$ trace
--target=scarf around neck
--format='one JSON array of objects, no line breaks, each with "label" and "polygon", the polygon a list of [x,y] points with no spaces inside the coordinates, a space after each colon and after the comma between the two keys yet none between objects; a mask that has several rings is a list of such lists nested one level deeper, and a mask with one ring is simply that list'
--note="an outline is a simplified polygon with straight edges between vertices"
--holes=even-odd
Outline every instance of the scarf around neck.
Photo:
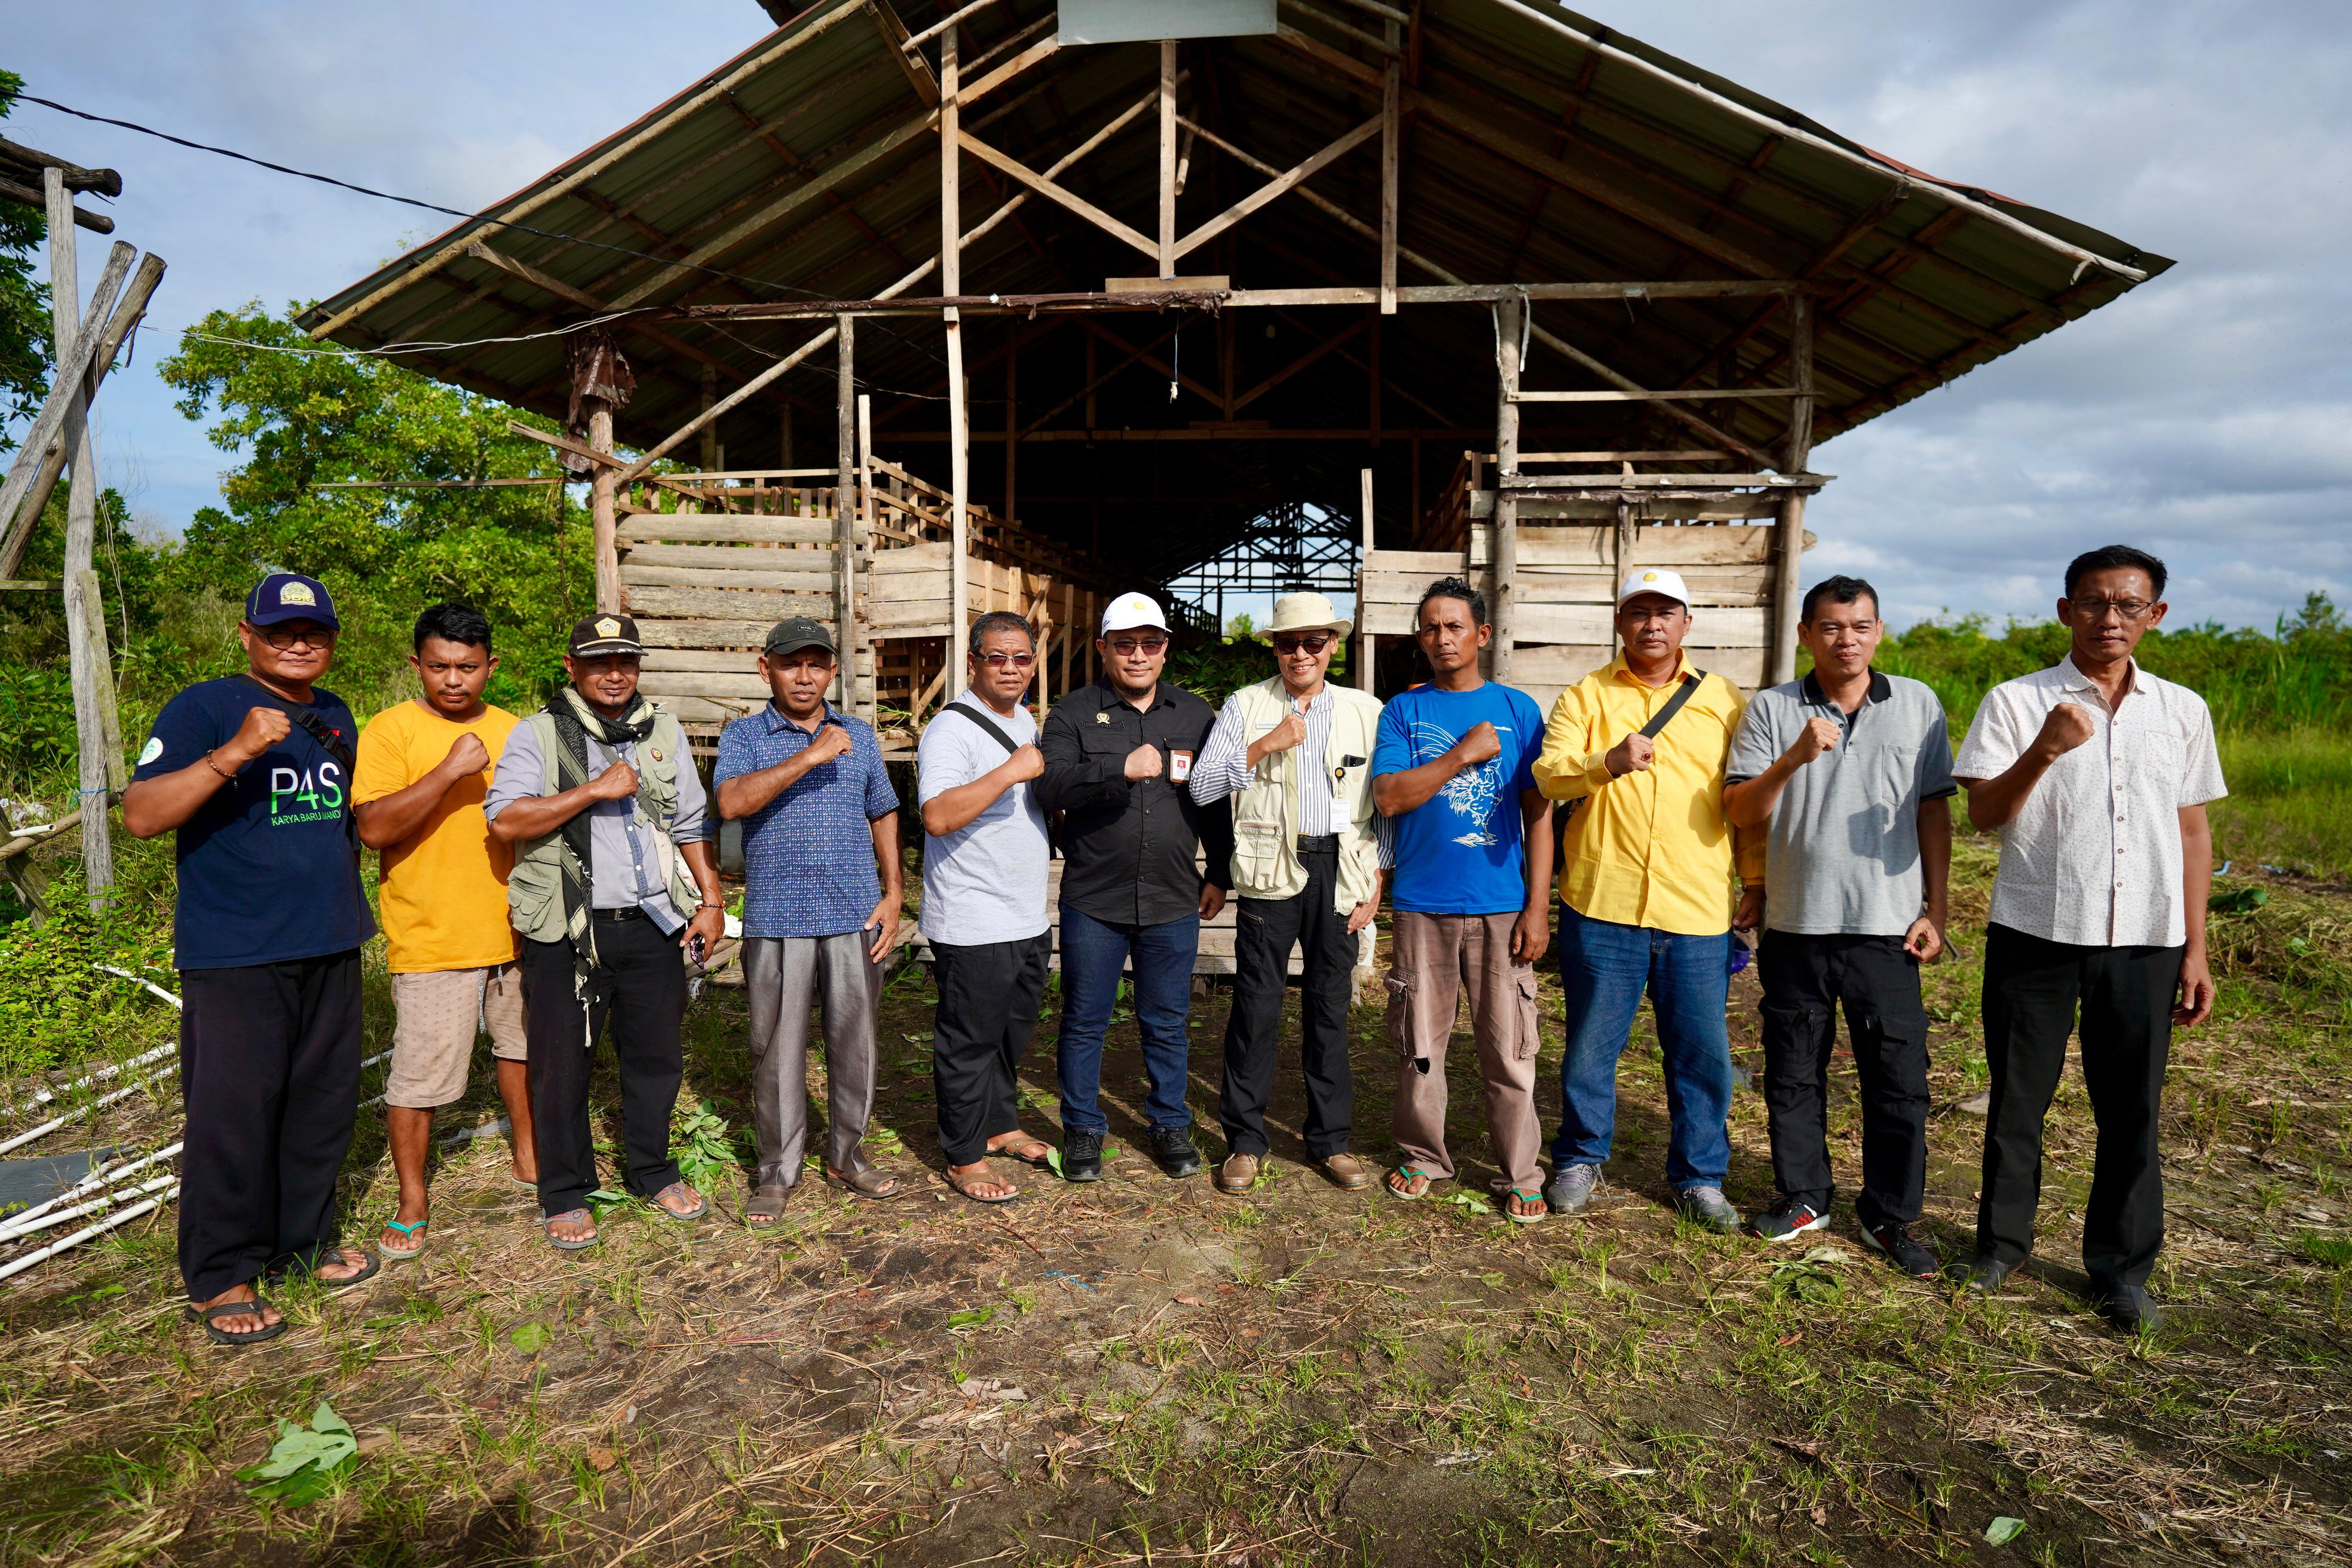
[{"label": "scarf around neck", "polygon": [[[646,741],[653,729],[657,712],[642,694],[634,694],[630,704],[618,720],[607,720],[595,711],[573,687],[564,686],[546,705],[560,743],[551,761],[556,795],[584,784],[590,778],[586,742],[591,735],[609,750]],[[567,819],[559,831],[565,850],[562,858],[562,891],[568,942],[572,949],[575,997],[593,1004],[595,955],[592,916],[593,870],[591,810],[582,810]]]}]

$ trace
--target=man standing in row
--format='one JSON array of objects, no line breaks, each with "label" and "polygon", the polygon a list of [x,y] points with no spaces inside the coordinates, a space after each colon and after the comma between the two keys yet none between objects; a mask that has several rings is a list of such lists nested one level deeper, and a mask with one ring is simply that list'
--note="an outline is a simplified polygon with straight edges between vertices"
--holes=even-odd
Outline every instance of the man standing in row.
[{"label": "man standing in row", "polygon": [[418,616],[411,659],[424,694],[376,715],[360,735],[352,794],[359,839],[382,856],[379,897],[396,1019],[385,1100],[387,1139],[398,1184],[398,1207],[378,1239],[385,1258],[413,1258],[424,1249],[428,1215],[426,1169],[435,1110],[464,1098],[478,1026],[491,1039],[497,1086],[509,1117],[512,1182],[535,1189],[537,1181],[522,986],[507,898],[512,847],[491,836],[482,807],[496,764],[518,720],[482,698],[497,663],[488,618],[471,605],[441,602]]},{"label": "man standing in row", "polygon": [[159,714],[121,804],[125,830],[142,839],[176,829],[174,961],[181,973],[180,1076],[186,1120],[178,1221],[178,1262],[192,1305],[186,1311],[217,1342],[246,1345],[279,1336],[287,1325],[255,1284],[299,1269],[334,1289],[356,1285],[381,1267],[363,1248],[338,1247],[337,1178],[353,1131],[362,1053],[361,946],[373,934],[348,810],[356,724],[346,704],[316,683],[331,665],[341,622],[325,587],[311,577],[279,572],[249,592],[238,632],[248,670],[180,691]]},{"label": "man standing in row", "polygon": [[719,816],[744,822],[743,970],[751,1009],[750,1043],[758,1168],[744,1214],[752,1226],[776,1225],[801,1174],[808,1131],[806,1065],[812,1003],[822,1000],[827,1087],[826,1180],[863,1197],[887,1198],[899,1184],[868,1162],[861,1147],[876,1089],[880,961],[896,943],[903,887],[897,798],[872,726],[825,700],[839,667],[832,637],[822,623],[796,616],[776,624],[765,637],[757,665],[772,693],[768,708],[729,723],[720,734],[714,779]]},{"label": "man standing in row", "polygon": [[986,1157],[998,1153],[1040,1167],[1049,1163],[1050,1147],[1019,1129],[1016,1072],[1034,1033],[1050,964],[1052,940],[1046,914],[1049,841],[1034,785],[1044,767],[1034,718],[1020,702],[1034,676],[1036,651],[1029,623],[1009,611],[979,616],[969,632],[966,689],[924,728],[918,750],[918,788],[926,838],[921,928],[931,950],[938,994],[933,1043],[934,1092],[947,1181],[967,1198],[986,1204],[1011,1201],[1021,1189],[990,1171]]},{"label": "man standing in row", "polygon": [[1854,1207],[1866,1243],[1911,1277],[1934,1278],[1940,1264],[1913,1228],[1924,1199],[1928,1100],[1927,1029],[1918,968],[1941,952],[1946,917],[1953,784],[1945,711],[1924,683],[1878,673],[1871,665],[1884,631],[1874,588],[1859,579],[1833,575],[1804,595],[1798,636],[1814,661],[1804,679],[1760,691],[1748,706],[1732,748],[1723,806],[1735,829],[1769,831],[1760,954],[1764,1083],[1778,1203],[1748,1224],[1748,1233],[1767,1241],[1788,1240],[1827,1226],[1834,1186],[1827,1146],[1827,1085],[1839,1005],[1844,1010],[1862,1095],[1863,1185]]},{"label": "man standing in row", "polygon": [[1214,1180],[1219,1192],[1240,1194],[1253,1188],[1268,1149],[1264,1122],[1276,1066],[1276,1038],[1292,946],[1302,947],[1301,1050],[1307,1104],[1302,1132],[1307,1156],[1335,1185],[1355,1191],[1370,1184],[1370,1171],[1348,1148],[1353,1120],[1348,1022],[1359,934],[1377,914],[1383,862],[1369,784],[1381,704],[1369,693],[1328,686],[1326,677],[1339,637],[1349,627],[1320,594],[1297,592],[1277,599],[1268,634],[1279,673],[1231,694],[1191,775],[1190,793],[1199,805],[1234,799],[1233,890],[1238,900],[1234,996],[1226,1036],[1220,1117],[1230,1150]]},{"label": "man standing in row", "polygon": [[1996,686],[1979,707],[1956,766],[1975,826],[2000,833],[2001,847],[1987,934],[1982,1013],[1991,1083],[1974,1258],[1964,1277],[1969,1290],[1992,1293],[2032,1250],[2040,1189],[2042,1126],[2079,1017],[2082,1069],[2098,1130],[2094,1174],[2084,1216],[2083,1257],[2095,1306],[2122,1331],[2154,1331],[2161,1314],[2144,1289],[2164,1238],[2159,1101],[2172,1028],[2203,1023],[2215,995],[2204,940],[2212,854],[2206,804],[2225,795],[2209,709],[2196,692],[2146,673],[2133,658],[2141,638],[2165,618],[2166,565],[2145,551],[2111,544],[2072,561],[2055,611],[2071,634],[2071,656],[2054,668]]},{"label": "man standing in row", "polygon": [[[1677,572],[1653,568],[1632,573],[1621,586],[1614,621],[1622,654],[1559,694],[1533,775],[1548,799],[1580,802],[1566,825],[1559,945],[1568,1039],[1562,1068],[1563,1119],[1545,1196],[1554,1211],[1575,1214],[1587,1207],[1613,1141],[1616,1069],[1645,989],[1652,999],[1664,1060],[1671,1130],[1665,1173],[1683,1214],[1719,1232],[1738,1229],[1740,1218],[1721,1190],[1728,1167],[1727,1116],[1733,1084],[1726,1017],[1731,945],[1734,838],[1722,807],[1726,756],[1744,708],[1737,689],[1720,676],[1695,669],[1681,649],[1692,624],[1688,589]],[[1760,855],[1743,854],[1743,880],[1760,890]]]},{"label": "man standing in row", "polygon": [[1390,1039],[1397,1053],[1394,1126],[1402,1159],[1386,1181],[1392,1195],[1412,1201],[1455,1173],[1447,1148],[1445,1059],[1460,993],[1466,990],[1482,1078],[1488,1130],[1504,1176],[1503,1210],[1515,1223],[1537,1223],[1548,1215],[1537,1159],[1540,1139],[1533,1089],[1538,1040],[1535,963],[1547,947],[1553,839],[1549,807],[1531,771],[1543,740],[1543,716],[1525,692],[1483,680],[1478,659],[1493,637],[1483,595],[1466,581],[1452,577],[1432,584],[1418,607],[1416,638],[1433,678],[1390,700],[1381,715],[1372,764],[1371,792],[1391,846],[1392,963],[1387,981]]},{"label": "man standing in row", "polygon": [[706,823],[707,797],[677,721],[637,692],[643,649],[632,617],[602,613],[575,625],[563,664],[571,683],[509,735],[483,808],[494,836],[516,848],[509,886],[511,921],[521,939],[530,1076],[540,1159],[539,1190],[546,1236],[559,1250],[587,1248],[598,1236],[586,1199],[599,1186],[587,1100],[593,1046],[609,1016],[620,1073],[626,1188],[677,1221],[705,1215],[709,1201],[684,1182],[669,1151],[670,1121],[682,1075],[681,1025],[688,994],[680,948],[698,960],[723,933],[723,900]]},{"label": "man standing in row", "polygon": [[[1106,1120],[1097,1102],[1104,1041],[1123,970],[1132,962],[1134,1005],[1149,1086],[1146,1110],[1152,1155],[1169,1177],[1187,1177],[1202,1169],[1187,1104],[1189,1005],[1201,923],[1221,911],[1231,870],[1230,817],[1223,804],[1202,805],[1186,787],[1216,716],[1202,698],[1160,681],[1171,635],[1156,602],[1132,592],[1117,597],[1106,609],[1097,647],[1104,675],[1057,703],[1043,730],[1045,772],[1036,787],[1044,809],[1066,813],[1060,837],[1065,867],[1059,899],[1064,1005],[1057,1051],[1063,1126],[1062,1174],[1070,1181],[1099,1180]],[[1205,843],[1208,872],[1197,865]]]}]

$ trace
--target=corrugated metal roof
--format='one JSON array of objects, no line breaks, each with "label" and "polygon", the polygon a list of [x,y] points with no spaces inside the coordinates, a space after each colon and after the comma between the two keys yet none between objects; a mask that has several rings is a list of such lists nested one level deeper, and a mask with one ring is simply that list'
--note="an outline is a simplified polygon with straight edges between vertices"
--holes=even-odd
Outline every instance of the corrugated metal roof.
[{"label": "corrugated metal roof", "polygon": [[[1817,440],[1862,423],[2105,303],[2169,264],[2084,224],[1906,167],[1770,100],[1564,9],[1517,0],[1423,0],[1402,30],[1402,245],[1460,279],[1486,284],[1781,277],[1819,282]],[[905,51],[906,28],[881,0],[816,5],[645,117],[320,305],[310,321],[350,344],[510,339],[412,359],[425,372],[558,416],[567,401],[561,338],[528,338],[614,307],[871,297],[939,249],[936,44]],[[1223,421],[1225,385],[1243,395],[1367,311],[1330,309],[1187,319],[1175,343],[1097,392],[1096,428],[1178,437],[1148,442],[1062,438],[1084,416],[1076,403],[1020,447],[1017,512],[1033,526],[1086,543],[1108,521],[1162,574],[1184,568],[1272,496],[1354,509],[1356,468],[1378,466],[1388,511],[1420,471],[1415,508],[1494,419],[1492,333],[1484,307],[1416,305],[1373,323],[1234,414],[1280,429],[1346,432],[1328,441],[1191,439],[1193,423]],[[1288,37],[1187,41],[1181,112],[1267,166],[1288,168],[1378,111],[1382,22],[1358,0],[1281,0]],[[1786,378],[1786,306],[1750,299],[1543,303],[1538,322],[1647,387],[1769,386]],[[966,128],[1037,169],[1148,96],[1158,80],[1152,45],[1064,48],[966,111]],[[656,441],[698,409],[705,363],[724,394],[819,330],[811,321],[664,321],[623,329],[640,387],[617,423],[625,445]],[[1014,423],[1024,427],[1084,384],[1089,339],[1098,370],[1162,336],[1178,318],[1125,317],[968,321],[976,432],[1002,432],[1006,352],[1019,334]],[[1376,247],[1295,192],[1180,263],[1254,288],[1370,284]],[[1035,197],[963,256],[967,293],[1094,289],[1151,263],[1058,206]],[[877,447],[943,473],[944,367],[935,319],[862,321],[856,370],[876,401]],[[780,404],[800,407],[801,462],[831,451],[833,367],[824,353],[722,423],[730,465],[774,462]],[[1145,113],[1062,177],[1071,189],[1148,233],[1156,209],[1156,118]],[[1612,403],[1531,408],[1529,447],[1694,447],[1653,407]],[[1052,0],[1004,0],[962,24],[965,83],[1052,31]],[[1192,149],[1179,232],[1216,213],[1265,178],[1204,141]],[[1367,224],[1379,214],[1377,138],[1318,174],[1306,188]],[[1708,420],[1760,447],[1780,440],[1785,405],[1726,398],[1697,405]],[[1017,190],[968,158],[961,203],[969,228]],[[1592,379],[1539,343],[1528,363],[1531,386],[1583,387]],[[1441,432],[1426,463],[1392,438],[1372,452],[1364,431]],[[1003,445],[976,444],[978,493],[993,500]],[[502,217],[578,239],[546,238],[492,221]],[[1408,262],[1402,282],[1436,280]],[[1171,404],[1170,368],[1189,384]]]}]

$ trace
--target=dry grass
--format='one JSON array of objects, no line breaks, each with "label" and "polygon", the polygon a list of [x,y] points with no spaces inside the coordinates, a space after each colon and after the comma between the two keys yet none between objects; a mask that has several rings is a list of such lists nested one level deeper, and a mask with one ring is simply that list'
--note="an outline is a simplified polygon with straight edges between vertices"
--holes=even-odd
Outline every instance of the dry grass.
[{"label": "dry grass", "polygon": [[[1628,1053],[1614,1182],[1585,1220],[1512,1227],[1477,1199],[1491,1174],[1470,1078],[1455,1079],[1455,1149],[1473,1203],[1402,1203],[1329,1189],[1278,1133],[1272,1179],[1244,1201],[1162,1179],[1134,1151],[1140,1075],[1131,1023],[1116,1026],[1105,1090],[1120,1152],[1097,1188],[1028,1173],[1024,1201],[999,1211],[948,1199],[928,1130],[928,998],[908,983],[888,1003],[882,1107],[911,1196],[871,1206],[804,1184],[779,1233],[753,1235],[731,1217],[689,1227],[617,1209],[596,1252],[561,1256],[542,1245],[494,1137],[445,1150],[430,1249],[347,1299],[285,1292],[297,1331],[256,1352],[216,1350],[179,1321],[167,1218],[39,1270],[5,1300],[0,1559],[11,1563],[1199,1563],[2146,1562],[2340,1563],[2352,1555],[2346,1479],[2352,1446],[2351,1093],[2352,921],[2341,899],[2278,885],[2272,903],[2216,929],[2227,972],[2217,1024],[2179,1043],[2167,1110],[2172,1237],[2157,1281],[2178,1322],[2151,1345],[2113,1339],[2069,1292],[2091,1138],[2079,1078],[2070,1074],[2052,1129],[2042,1260],[2005,1300],[1969,1309],[1866,1259],[1840,1215],[1835,1300],[1804,1302],[1772,1289],[1776,1254],[1678,1225],[1663,1208],[1664,1100],[1654,1047]],[[1962,958],[1929,972],[1937,1100],[1928,1226],[1948,1255],[1967,1244],[1979,1122],[1958,1106],[1983,1080],[1974,1005],[1988,849],[1962,847]],[[324,1396],[361,1431],[363,1453],[333,1497],[301,1510],[257,1503],[230,1474]],[[695,1009],[688,1092],[740,1121],[740,999],[713,992]],[[1357,1015],[1358,1149],[1385,1154],[1389,1064],[1372,1011]],[[1757,1206],[1769,1190],[1760,1101],[1736,1097],[1733,1197]],[[380,1128],[364,1113],[348,1195],[362,1228],[390,1204]],[[1193,1105],[1213,1105],[1223,998],[1197,1012]],[[1050,1131],[1051,1024],[1026,1069],[1036,1130]],[[1843,1091],[1832,1109],[1833,1153],[1856,1173],[1856,1108]],[[165,1128],[154,1106],[106,1130],[126,1142]],[[1736,1005],[1739,1059],[1756,1064],[1751,994]],[[2027,1523],[2011,1546],[1986,1547],[1984,1527],[2002,1514]],[[452,1121],[496,1116],[485,1089]]]}]

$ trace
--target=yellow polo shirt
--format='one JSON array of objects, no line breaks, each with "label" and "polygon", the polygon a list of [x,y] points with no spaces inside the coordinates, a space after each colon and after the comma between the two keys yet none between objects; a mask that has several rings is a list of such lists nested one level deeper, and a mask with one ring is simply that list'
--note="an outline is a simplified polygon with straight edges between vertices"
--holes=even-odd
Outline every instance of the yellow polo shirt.
[{"label": "yellow polo shirt", "polygon": [[489,756],[486,768],[456,783],[412,837],[383,850],[379,905],[391,973],[405,973],[494,967],[517,958],[517,937],[509,921],[506,884],[513,864],[512,847],[490,837],[483,807],[489,781],[518,718],[492,705],[464,725],[411,700],[378,714],[360,731],[352,792],[354,805],[379,800],[418,782],[445,760],[459,736],[470,730],[483,743]]},{"label": "yellow polo shirt", "polygon": [[[1622,657],[1560,692],[1548,719],[1544,746],[1532,772],[1542,795],[1554,801],[1583,800],[1566,825],[1559,892],[1570,908],[1591,919],[1690,935],[1716,935],[1728,931],[1734,902],[1734,838],[1722,808],[1727,757],[1746,704],[1736,686],[1711,672],[1657,737],[1652,767],[1612,778],[1605,753],[1664,709],[1680,685],[1679,679],[1654,690],[1633,677]],[[1742,876],[1761,882],[1764,844],[1760,837],[1738,848]],[[1678,674],[1694,670],[1685,654]]]}]

